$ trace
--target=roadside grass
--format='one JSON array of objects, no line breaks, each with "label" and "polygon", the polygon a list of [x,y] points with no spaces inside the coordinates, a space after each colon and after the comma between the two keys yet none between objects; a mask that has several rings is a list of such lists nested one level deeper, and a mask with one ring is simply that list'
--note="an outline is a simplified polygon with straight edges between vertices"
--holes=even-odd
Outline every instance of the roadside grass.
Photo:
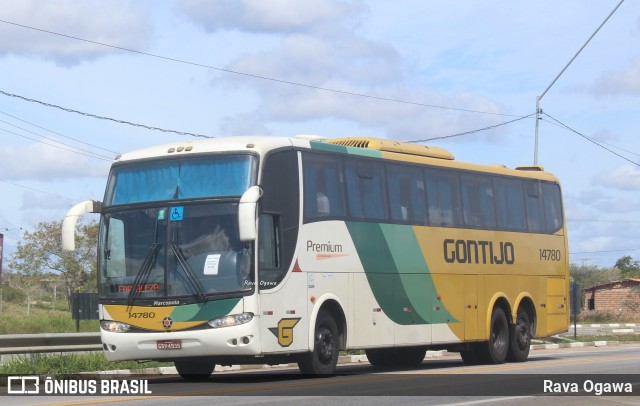
[{"label": "roadside grass", "polygon": [[[76,332],[76,321],[72,319],[70,311],[66,310],[53,309],[39,305],[31,305],[28,314],[26,305],[9,302],[2,302],[2,313],[0,313],[0,334],[28,334],[51,333],[69,333]],[[79,320],[80,332],[99,332],[99,324],[98,320]]]},{"label": "roadside grass", "polygon": [[[595,324],[600,323],[627,323],[640,322],[640,314],[635,312],[614,312],[598,310],[586,311],[582,311],[577,317],[577,323],[591,323]],[[571,321],[573,324],[573,319]]]},{"label": "roadside grass", "polygon": [[532,340],[536,343],[551,343],[555,344],[575,342],[584,342],[607,341],[609,342],[614,341],[621,343],[625,343],[640,342],[640,334],[622,334],[616,335],[612,334],[608,335],[579,335],[575,338],[571,333],[570,335],[556,336],[549,337],[542,339],[538,339]]},{"label": "roadside grass", "polygon": [[83,372],[109,371],[122,369],[126,370],[130,370],[134,373],[146,368],[152,368],[168,366],[173,366],[173,362],[164,362],[150,361],[146,362],[130,361],[118,361],[112,362],[108,361],[102,353],[85,353],[81,354],[65,354],[61,355],[47,354],[34,354],[17,356],[10,359],[4,364],[0,366],[0,375],[49,375],[62,378],[74,375]]}]

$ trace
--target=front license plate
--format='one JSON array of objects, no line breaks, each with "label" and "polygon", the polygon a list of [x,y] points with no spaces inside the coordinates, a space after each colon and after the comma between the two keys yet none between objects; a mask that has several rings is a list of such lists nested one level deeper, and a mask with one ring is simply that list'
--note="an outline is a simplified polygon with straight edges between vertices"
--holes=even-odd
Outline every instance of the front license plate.
[{"label": "front license plate", "polygon": [[157,349],[160,350],[177,350],[182,349],[182,344],[181,340],[161,340],[157,341]]}]

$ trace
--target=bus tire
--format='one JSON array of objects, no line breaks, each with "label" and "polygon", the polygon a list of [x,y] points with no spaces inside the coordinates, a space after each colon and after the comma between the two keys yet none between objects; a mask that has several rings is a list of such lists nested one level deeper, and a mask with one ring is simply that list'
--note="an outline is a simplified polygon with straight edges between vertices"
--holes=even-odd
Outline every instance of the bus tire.
[{"label": "bus tire", "polygon": [[339,352],[339,331],[335,319],[329,311],[322,309],[318,314],[314,334],[314,351],[305,354],[299,359],[298,364],[301,373],[312,375],[330,375],[335,373]]},{"label": "bus tire", "polygon": [[210,377],[216,365],[214,360],[207,358],[187,358],[183,359],[174,360],[174,364],[179,375],[184,379],[188,381],[205,381]]},{"label": "bus tire", "polygon": [[483,362],[489,364],[496,364],[505,363],[509,349],[509,325],[504,310],[500,307],[495,307],[492,313],[490,327],[490,335],[488,341],[479,345],[479,354],[481,357]]},{"label": "bus tire", "polygon": [[376,367],[414,367],[421,364],[426,354],[426,347],[401,347],[399,348],[373,349],[364,350],[370,364]]},{"label": "bus tire", "polygon": [[531,325],[529,315],[527,312],[521,309],[518,312],[515,324],[510,326],[510,339],[509,348],[507,356],[508,361],[515,362],[523,362],[527,360],[529,354],[531,342]]},{"label": "bus tire", "polygon": [[476,365],[482,362],[478,354],[478,348],[476,344],[472,342],[469,349],[464,350],[460,351],[460,355],[464,364],[469,365]]},{"label": "bus tire", "polygon": [[392,355],[390,349],[381,349],[366,349],[365,352],[367,358],[370,364],[375,367],[388,367],[392,365],[394,360]]}]

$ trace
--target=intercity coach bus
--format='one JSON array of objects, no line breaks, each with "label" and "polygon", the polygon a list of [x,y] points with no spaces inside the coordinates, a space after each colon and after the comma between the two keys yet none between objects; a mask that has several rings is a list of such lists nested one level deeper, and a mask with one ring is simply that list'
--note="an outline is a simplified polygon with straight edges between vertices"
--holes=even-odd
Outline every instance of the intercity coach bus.
[{"label": "intercity coach bus", "polygon": [[122,154],[112,165],[103,202],[87,201],[72,207],[63,221],[63,248],[73,251],[76,222],[83,213],[100,213],[98,260],[99,315],[104,353],[109,360],[145,359],[174,361],[178,373],[186,379],[207,379],[216,365],[297,363],[303,374],[334,374],[340,350],[363,349],[372,365],[409,367],[421,363],[428,348],[459,352],[465,363],[523,362],[528,358],[531,339],[567,331],[569,274],[567,240],[559,182],[539,165],[509,169],[500,165],[487,166],[459,162],[444,149],[371,138],[324,139],[314,136],[291,137],[233,137],[179,142]]}]

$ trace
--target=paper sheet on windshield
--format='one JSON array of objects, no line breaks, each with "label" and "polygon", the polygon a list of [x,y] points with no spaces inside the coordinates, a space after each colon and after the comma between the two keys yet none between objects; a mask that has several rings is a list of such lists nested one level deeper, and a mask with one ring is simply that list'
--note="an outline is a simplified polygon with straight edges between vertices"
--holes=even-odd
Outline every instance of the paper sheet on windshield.
[{"label": "paper sheet on windshield", "polygon": [[204,266],[204,274],[207,275],[218,275],[218,270],[219,262],[221,254],[215,254],[211,255],[207,255]]}]

